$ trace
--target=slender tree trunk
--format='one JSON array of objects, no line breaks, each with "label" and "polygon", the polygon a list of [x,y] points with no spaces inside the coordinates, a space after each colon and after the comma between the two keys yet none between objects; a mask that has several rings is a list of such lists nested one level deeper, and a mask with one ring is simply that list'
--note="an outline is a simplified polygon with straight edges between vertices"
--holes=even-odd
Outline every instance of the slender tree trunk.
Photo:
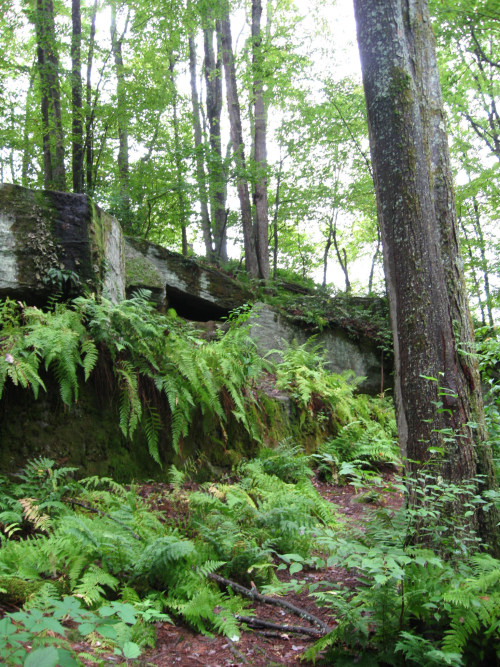
[{"label": "slender tree trunk", "polygon": [[[410,475],[426,463],[435,462],[435,472],[448,481],[474,481],[477,473],[483,474],[486,488],[495,487],[491,451],[485,443],[484,417],[478,368],[472,355],[462,354],[471,344],[473,335],[461,270],[455,210],[432,30],[426,0],[354,0],[368,116],[370,139],[395,349],[396,383],[395,388],[399,438],[403,452],[407,457],[407,470]],[[497,549],[498,533],[496,513],[479,511],[462,527],[476,529],[484,540]],[[442,459],[436,459],[435,451],[444,451]],[[465,509],[461,506],[456,506],[457,513]]]},{"label": "slender tree trunk", "polygon": [[81,69],[81,11],[80,0],[72,0],[72,38],[71,47],[72,69],[72,169],[73,191],[77,193],[83,192],[84,188],[84,165],[83,110],[82,106],[83,92]]},{"label": "slender tree trunk", "polygon": [[222,91],[222,67],[219,40],[217,35],[217,60],[215,56],[213,43],[215,31],[212,26],[207,26],[204,30],[204,46],[205,56],[204,63],[206,90],[206,104],[209,129],[210,152],[208,160],[209,170],[209,188],[210,194],[215,256],[215,260],[227,261],[227,247],[225,227],[225,173],[222,155],[221,131]]},{"label": "slender tree trunk", "polygon": [[29,186],[28,174],[32,157],[32,143],[30,139],[30,132],[29,128],[30,124],[30,115],[33,92],[34,81],[36,74],[35,66],[33,66],[30,76],[29,85],[26,98],[25,113],[23,132],[23,148],[21,174],[21,182],[22,186],[27,187]]},{"label": "slender tree trunk", "polygon": [[85,173],[86,189],[87,193],[92,194],[94,189],[93,172],[93,128],[94,122],[93,118],[92,95],[92,79],[93,57],[95,45],[96,23],[97,10],[98,0],[94,0],[93,10],[90,29],[89,45],[87,58],[86,81],[86,111],[85,134]]},{"label": "slender tree trunk", "polygon": [[481,258],[481,269],[483,273],[485,299],[488,316],[489,326],[493,327],[494,323],[492,311],[492,302],[491,297],[489,276],[484,237],[482,230],[480,216],[478,199],[474,196],[473,198],[474,222],[473,220],[474,227],[478,240]]},{"label": "slender tree trunk", "polygon": [[189,40],[189,51],[191,95],[193,114],[193,120],[196,160],[196,168],[197,182],[200,201],[202,231],[204,240],[206,258],[213,259],[213,245],[206,187],[206,176],[204,164],[202,134],[200,118],[200,108],[196,77],[196,47],[194,37],[190,35]]},{"label": "slender tree trunk", "polygon": [[36,0],[35,22],[37,42],[38,67],[41,86],[41,104],[44,171],[44,186],[49,189],[66,190],[64,155],[64,140],[62,124],[61,105],[59,79],[59,63],[55,31],[54,9],[52,0]]},{"label": "slender tree trunk", "polygon": [[179,129],[179,124],[177,104],[177,90],[174,71],[175,67],[175,61],[172,55],[169,66],[171,76],[172,90],[173,121],[174,135],[174,143],[175,159],[177,182],[177,188],[179,211],[179,215],[181,228],[182,254],[188,256],[187,231],[187,207],[184,192],[185,179],[183,174],[181,152]]},{"label": "slender tree trunk", "polygon": [[280,147],[280,158],[279,167],[276,184],[276,191],[273,221],[273,279],[277,280],[277,270],[278,248],[278,217],[280,204],[281,186],[283,160],[281,156],[281,145]]},{"label": "slender tree trunk", "polygon": [[122,49],[123,39],[128,26],[129,14],[127,16],[125,28],[121,36],[117,35],[116,14],[116,1],[112,0],[111,5],[111,40],[117,83],[116,93],[117,97],[117,122],[119,146],[118,153],[118,173],[120,205],[119,205],[121,221],[125,230],[130,232],[132,223],[131,214],[129,175],[128,122],[128,113],[126,97],[126,85]]},{"label": "slender tree trunk", "polygon": [[237,186],[240,203],[245,254],[245,264],[248,274],[253,277],[258,277],[259,271],[253,231],[248,181],[246,177],[246,168],[240,107],[236,82],[236,75],[229,17],[227,12],[225,17],[218,22],[218,30],[221,36],[223,60],[226,84],[227,99],[231,131],[231,137],[237,172]]},{"label": "slender tree trunk", "polygon": [[470,263],[470,274],[471,272],[475,291],[474,294],[476,296],[481,315],[481,322],[482,326],[486,326],[486,320],[481,287],[477,276],[476,267],[476,261],[473,254],[471,243],[463,218],[459,215],[459,222],[469,257]]},{"label": "slender tree trunk", "polygon": [[254,158],[256,174],[255,178],[254,197],[256,224],[255,228],[256,242],[256,250],[259,269],[259,278],[268,279],[270,270],[269,261],[269,238],[268,203],[267,186],[268,182],[267,173],[267,147],[266,142],[267,128],[266,111],[264,101],[262,44],[261,23],[262,7],[261,0],[252,0],[252,58],[254,109]]},{"label": "slender tree trunk", "polygon": [[[377,222],[377,243],[375,251],[373,255],[371,265],[368,284],[368,294],[371,294],[373,290],[373,286],[374,274],[376,263],[380,253],[381,237],[379,224]],[[371,172],[371,165],[370,170]]]},{"label": "slender tree trunk", "polygon": [[333,243],[339,263],[344,274],[345,286],[345,291],[348,295],[351,291],[351,285],[350,283],[347,265],[347,256],[345,248],[340,249],[338,244],[337,233],[337,214],[335,217],[332,228],[332,239]]}]

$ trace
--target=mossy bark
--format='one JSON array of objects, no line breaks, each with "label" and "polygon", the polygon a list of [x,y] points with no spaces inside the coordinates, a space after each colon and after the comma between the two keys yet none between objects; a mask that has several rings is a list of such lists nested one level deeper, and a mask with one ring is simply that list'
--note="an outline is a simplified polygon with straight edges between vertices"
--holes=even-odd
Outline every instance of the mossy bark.
[{"label": "mossy bark", "polygon": [[[408,472],[413,473],[423,465],[431,463],[437,450],[445,453],[437,463],[436,473],[453,482],[472,480],[479,474],[485,475],[485,487],[495,486],[491,451],[485,443],[485,427],[477,363],[467,354],[473,338],[460,258],[452,182],[431,24],[426,0],[386,0],[376,3],[366,0],[354,0],[368,116],[371,148],[395,350],[397,418],[401,446],[408,459]],[[493,510],[487,514],[477,511],[471,523],[485,541],[498,548],[497,516]]]}]

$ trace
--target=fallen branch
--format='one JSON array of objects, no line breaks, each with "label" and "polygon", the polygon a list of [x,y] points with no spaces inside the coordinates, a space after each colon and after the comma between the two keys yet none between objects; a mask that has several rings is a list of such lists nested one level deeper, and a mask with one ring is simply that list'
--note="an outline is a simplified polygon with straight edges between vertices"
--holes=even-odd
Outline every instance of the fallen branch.
[{"label": "fallen branch", "polygon": [[249,589],[239,584],[214,573],[210,573],[207,577],[218,583],[231,588],[236,592],[249,598],[263,603],[281,607],[287,609],[296,615],[309,621],[321,629],[325,634],[331,631],[331,628],[319,618],[308,612],[293,605],[287,601],[260,594],[255,588]]},{"label": "fallen branch", "polygon": [[250,627],[259,628],[266,628],[283,633],[289,633],[304,634],[315,638],[319,638],[323,636],[323,632],[317,629],[301,626],[295,626],[287,624],[277,624],[266,620],[253,617],[248,617],[239,615],[235,615],[236,619],[244,623]]}]

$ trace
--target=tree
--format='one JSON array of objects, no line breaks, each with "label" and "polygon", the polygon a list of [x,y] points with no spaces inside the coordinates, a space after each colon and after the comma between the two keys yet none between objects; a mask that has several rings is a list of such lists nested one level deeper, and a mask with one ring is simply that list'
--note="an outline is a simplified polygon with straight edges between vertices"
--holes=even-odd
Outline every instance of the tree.
[{"label": "tree", "polygon": [[83,89],[81,70],[81,9],[80,0],[72,0],[72,39],[71,46],[72,68],[72,167],[73,191],[77,193],[83,192],[84,186],[84,173],[83,166],[84,152],[83,129],[83,111],[82,107]]},{"label": "tree", "polygon": [[267,189],[268,185],[267,170],[267,148],[266,144],[267,128],[266,109],[264,99],[264,85],[261,25],[262,5],[261,0],[252,0],[252,59],[254,114],[254,158],[256,173],[254,188],[255,220],[255,235],[257,260],[259,268],[259,276],[265,279],[269,278],[269,241],[268,204]]},{"label": "tree", "polygon": [[228,9],[223,18],[217,21],[218,31],[221,37],[222,51],[226,85],[227,102],[230,122],[232,146],[237,170],[237,186],[241,212],[245,255],[245,266],[250,276],[258,277],[259,273],[252,219],[248,181],[246,177],[246,165],[241,117],[241,110],[238,93],[235,63],[234,59],[229,11]]},{"label": "tree", "polygon": [[[396,378],[395,395],[400,444],[407,459],[407,471],[411,476],[423,465],[436,464],[435,474],[454,482],[470,481],[478,485],[476,474],[482,474],[486,488],[495,487],[491,451],[486,442],[480,380],[476,361],[472,354],[473,334],[460,262],[456,216],[440,88],[427,0],[354,0],[370,136],[370,141],[395,351]],[[497,513],[476,510],[468,527],[475,529],[486,543],[498,548]],[[465,513],[458,499],[454,508],[457,518]]]},{"label": "tree", "polygon": [[66,180],[64,158],[64,139],[62,123],[61,100],[59,78],[59,60],[56,40],[54,14],[54,8],[52,0],[36,0],[35,17],[37,48],[38,67],[41,91],[41,104],[44,172],[44,186],[48,189],[55,189],[64,191],[66,187]]},{"label": "tree", "polygon": [[201,222],[206,257],[210,259],[213,255],[213,244],[206,185],[206,174],[204,162],[203,149],[202,133],[200,117],[200,107],[196,75],[196,45],[194,37],[190,34],[189,41],[189,61],[191,92],[191,98],[193,114],[193,126],[195,150],[196,168],[196,177],[200,202]]},{"label": "tree", "polygon": [[[209,137],[210,149],[208,153],[208,165],[209,187],[213,227],[212,232],[214,243],[214,260],[227,261],[226,208],[226,177],[222,154],[221,129],[222,97],[222,71],[220,35],[215,32],[212,18],[210,14],[207,18],[207,25],[203,28],[204,42],[204,67],[206,90],[206,106],[209,129]],[[214,49],[214,34],[216,38],[217,53]]]},{"label": "tree", "polygon": [[110,31],[112,50],[115,65],[116,85],[117,117],[117,123],[119,144],[118,155],[119,209],[122,222],[126,231],[131,227],[131,221],[130,183],[129,174],[129,125],[126,95],[126,84],[122,45],[128,27],[130,12],[129,8],[122,33],[118,35],[116,0],[111,0],[111,16]]}]

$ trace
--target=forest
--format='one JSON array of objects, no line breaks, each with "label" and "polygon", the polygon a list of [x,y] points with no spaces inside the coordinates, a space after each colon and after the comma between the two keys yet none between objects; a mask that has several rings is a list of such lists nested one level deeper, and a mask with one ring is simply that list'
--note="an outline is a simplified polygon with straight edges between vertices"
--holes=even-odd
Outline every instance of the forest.
[{"label": "forest", "polygon": [[[2,0],[0,16],[0,182],[36,191],[72,192],[115,216],[127,237],[161,246],[243,285],[249,300],[216,322],[190,321],[165,302],[160,310],[144,288],[117,302],[100,286],[92,290],[48,252],[50,268],[39,266],[37,279],[54,291],[47,303],[0,299],[0,661],[12,665],[255,665],[477,666],[500,664],[500,498],[497,482],[500,452],[499,308],[500,126],[500,10],[497,0],[330,0],[159,0]],[[40,405],[46,395],[62,414],[81,414],[89,404],[91,390],[129,453],[111,476],[73,465],[71,442],[64,457],[39,452],[17,469],[9,469],[9,411],[21,395]],[[353,346],[369,343],[393,366],[392,380],[375,395],[360,393],[361,379],[351,372],[335,373],[320,334],[340,327]],[[260,355],[251,332],[255,304],[265,304],[305,325],[309,338]],[[147,457],[149,476],[136,475],[135,460]],[[0,212],[0,235],[9,227],[9,216]]]}]

